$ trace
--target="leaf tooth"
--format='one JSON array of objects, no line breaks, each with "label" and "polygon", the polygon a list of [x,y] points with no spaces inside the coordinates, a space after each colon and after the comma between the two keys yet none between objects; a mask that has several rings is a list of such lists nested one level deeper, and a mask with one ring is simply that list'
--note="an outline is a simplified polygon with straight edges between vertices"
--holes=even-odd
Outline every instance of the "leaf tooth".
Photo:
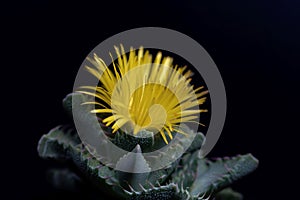
[{"label": "leaf tooth", "polygon": [[147,191],[140,182],[139,184],[140,188],[145,192]]},{"label": "leaf tooth", "polygon": [[153,190],[155,187],[148,179],[147,181],[147,182],[151,187]]},{"label": "leaf tooth", "polygon": [[110,163],[109,163],[104,164],[108,167],[114,167],[114,164]]},{"label": "leaf tooth", "polygon": [[161,186],[158,180],[157,179],[156,183],[160,188]]},{"label": "leaf tooth", "polygon": [[129,188],[132,192],[136,192],[132,186],[127,182],[127,184]]},{"label": "leaf tooth", "polygon": [[165,179],[164,178],[168,175],[163,174],[160,178],[159,176],[159,180]]},{"label": "leaf tooth", "polygon": [[123,188],[123,191],[127,194],[132,195],[134,193],[132,192],[131,192]]},{"label": "leaf tooth", "polygon": [[229,182],[233,182],[233,180],[230,175],[224,175],[223,178],[223,180],[227,180]]},{"label": "leaf tooth", "polygon": [[230,157],[226,156],[222,159],[225,160],[230,160]]},{"label": "leaf tooth", "polygon": [[221,176],[223,177],[220,177],[216,180],[221,182],[225,180],[225,176]]},{"label": "leaf tooth", "polygon": [[[198,197],[198,199],[203,200],[206,194],[205,192],[202,196]],[[199,195],[200,195],[200,194],[199,193]]]},{"label": "leaf tooth", "polygon": [[183,185],[183,181],[181,181],[181,191],[184,191]]},{"label": "leaf tooth", "polygon": [[212,193],[209,193],[211,194],[207,196],[209,197],[205,198],[206,194],[205,192],[200,198],[202,199],[200,200],[209,200],[211,196]]},{"label": "leaf tooth", "polygon": [[172,183],[169,184],[174,184],[176,189],[176,192],[179,192],[179,188],[177,182],[176,184]]},{"label": "leaf tooth", "polygon": [[227,173],[231,173],[231,172],[233,169],[228,166],[227,163],[224,163],[224,168],[229,172]]}]

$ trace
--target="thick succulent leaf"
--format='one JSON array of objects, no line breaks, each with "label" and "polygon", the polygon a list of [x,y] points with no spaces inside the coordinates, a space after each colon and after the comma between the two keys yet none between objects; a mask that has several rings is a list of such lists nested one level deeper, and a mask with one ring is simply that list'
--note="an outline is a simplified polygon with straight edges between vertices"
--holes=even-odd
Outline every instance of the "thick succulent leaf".
[{"label": "thick succulent leaf", "polygon": [[205,159],[199,159],[198,156],[199,151],[197,151],[190,155],[185,155],[182,159],[185,164],[183,167],[172,174],[172,182],[177,183],[184,188],[189,188],[189,191],[192,197],[200,196],[205,194],[208,195],[213,194],[225,187],[226,187],[236,180],[255,170],[258,165],[258,161],[251,154],[241,155],[234,157],[229,158],[219,159],[212,161]]},{"label": "thick succulent leaf", "polygon": [[258,160],[250,154],[240,155],[235,157],[223,159],[219,159],[213,162],[211,161],[199,160],[198,165],[197,172],[197,176],[195,181],[190,188],[190,192],[192,196],[197,196],[200,194],[217,191],[229,185],[234,181],[244,176],[253,171],[257,168],[258,164]]},{"label": "thick succulent leaf", "polygon": [[70,150],[74,151],[74,149],[77,145],[81,144],[81,142],[77,134],[73,131],[72,130],[62,126],[59,126],[49,131],[51,132],[47,134],[42,136],[39,142],[38,147],[38,152],[40,157],[47,159],[51,159],[66,160],[70,159]]},{"label": "thick succulent leaf", "polygon": [[195,137],[192,143],[188,149],[187,152],[193,152],[200,149],[202,145],[205,140],[205,136],[200,132],[197,132]]},{"label": "thick succulent leaf", "polygon": [[76,133],[67,130],[61,127],[56,127],[58,128],[53,129],[47,134],[43,136],[40,140],[38,147],[38,152],[41,157],[47,159],[51,159],[69,161],[73,162],[85,177],[93,183],[93,185],[97,186],[104,191],[120,192],[119,195],[124,195],[123,191],[118,185],[118,181],[115,177],[115,171],[106,166],[104,166],[87,151],[81,143]]},{"label": "thick succulent leaf", "polygon": [[[135,190],[131,188],[131,190],[126,192],[129,196],[129,200],[206,200],[210,199],[210,197],[206,197],[203,195],[204,196],[195,197],[191,196],[188,190],[181,188],[176,184],[175,183],[171,183],[166,185],[156,187],[152,186],[153,187],[146,189],[144,187],[142,191],[135,191]],[[231,199],[234,200],[239,200],[237,199]]]},{"label": "thick succulent leaf", "polygon": [[[136,191],[143,191],[144,188],[149,189],[155,186],[159,186],[165,182],[165,181],[173,171],[177,164],[177,162],[173,163],[173,165],[169,167],[154,171],[151,171],[151,169],[141,153],[142,153],[141,149],[138,144],[137,147],[131,152],[122,157],[117,164],[117,169],[119,166],[125,169],[135,170],[136,173],[128,173],[119,171],[118,170],[116,174],[119,181],[123,188],[127,190],[131,188]],[[139,173],[139,170],[143,171],[145,173]]]},{"label": "thick succulent leaf", "polygon": [[[199,199],[206,198],[210,195],[213,196],[222,189],[226,187],[234,181],[252,171],[257,167],[258,161],[250,154],[212,161],[198,158],[199,150],[205,138],[203,134],[197,133],[195,139],[181,159],[166,168],[144,174],[141,176],[123,175],[107,166],[103,165],[89,153],[86,146],[82,144],[76,132],[67,129],[62,127],[59,127],[52,130],[41,138],[38,147],[39,154],[42,158],[60,160],[71,161],[79,168],[83,175],[87,178],[96,186],[112,194],[117,194],[119,197],[133,199]],[[132,137],[120,132],[113,136],[109,127],[103,127],[104,133],[110,136],[112,142],[116,145],[128,151],[132,151],[138,144],[141,148],[142,152],[147,152],[158,144],[164,144],[155,141],[155,137],[142,140],[128,137]],[[153,161],[163,159],[167,160],[180,153],[189,141],[189,137],[180,137],[177,144],[170,143],[170,148],[153,158]],[[64,100],[64,106],[70,115],[72,115],[72,105],[76,104],[79,105],[87,98],[81,94],[70,94]],[[87,116],[90,106],[79,108],[81,122],[88,121],[87,124],[94,123]],[[223,198],[230,192],[224,193],[218,195]],[[124,186],[123,182],[126,182],[128,186]],[[167,179],[171,184],[166,184]]]},{"label": "thick succulent leaf", "polygon": [[[161,138],[157,134],[153,137],[151,137],[151,134],[146,131],[142,134],[148,134],[149,137],[138,138],[124,133],[120,130],[113,135],[112,136],[108,127],[105,127],[102,123],[102,127],[106,135],[110,135],[110,139],[112,143],[121,148],[127,151],[132,151],[138,145],[140,146],[143,153],[155,150],[155,148],[160,148],[161,144],[165,144]],[[143,176],[132,176],[126,175],[126,177],[131,177],[131,179],[124,179],[123,173],[117,173],[123,175],[119,177],[122,182],[128,182],[128,184],[132,183],[134,188],[137,189],[136,184],[139,181],[145,188],[149,188],[151,183],[155,186],[159,184],[163,184],[165,181],[173,171],[176,165],[176,161],[175,163],[162,169],[150,172],[145,177],[145,173]],[[68,95],[63,101],[63,104],[66,111],[72,115],[72,106],[80,107],[76,111],[82,113],[80,116],[85,116],[92,108],[86,105],[84,107],[80,106],[86,100],[87,96],[79,93],[73,93]],[[175,152],[180,151],[182,147],[179,145],[175,145],[169,150]],[[166,153],[167,156],[160,155],[162,156],[158,159],[169,159],[173,155],[170,153]],[[89,118],[82,117],[82,121],[83,121]],[[92,120],[88,120],[90,121],[86,123],[91,123]],[[139,179],[135,180],[134,181],[134,177]],[[160,146],[156,146],[159,144]]]},{"label": "thick succulent leaf", "polygon": [[130,190],[125,192],[131,197],[128,199],[133,200],[180,200],[189,199],[189,195],[187,191],[181,191],[176,184],[172,183],[167,185],[156,187],[152,186],[152,187],[148,189],[142,188],[144,190],[140,191],[136,191],[133,189]]},{"label": "thick succulent leaf", "polygon": [[76,93],[70,93],[72,94],[68,94],[63,100],[63,106],[68,115],[72,117],[72,96]]},{"label": "thick succulent leaf", "polygon": [[[137,191],[141,191],[140,185],[145,188],[149,189],[152,185],[157,186],[164,183],[177,166],[178,161],[172,164],[172,165],[162,169],[145,174],[134,175],[122,172],[118,172],[116,177],[124,188],[132,187]],[[136,138],[130,135],[124,133],[120,131],[115,134],[111,139],[113,143],[123,149],[128,151],[132,151],[137,145],[140,145],[143,152],[146,152],[154,149],[158,149],[165,145],[163,141],[160,137],[154,137],[140,138]],[[173,155],[183,151],[183,146],[185,146],[189,138],[185,137],[181,137],[178,144],[171,145],[167,151],[162,153],[153,159],[159,161],[163,159],[167,160],[172,158]],[[69,95],[65,98],[63,102],[64,106],[68,113],[72,114],[72,106],[78,106],[85,101],[87,97],[84,94],[74,93]],[[193,152],[200,148],[205,138],[203,134],[197,133],[193,141],[188,150],[188,152]],[[88,113],[91,108],[90,107],[86,107],[78,111],[83,112],[81,116],[85,116],[87,111]],[[82,117],[83,121],[86,118]],[[186,131],[192,131],[187,129]],[[108,134],[109,136],[109,129]]]},{"label": "thick succulent leaf", "polygon": [[[82,144],[76,132],[67,129],[62,127],[58,127],[53,129],[47,134],[43,136],[40,140],[38,147],[38,152],[41,157],[45,159],[51,159],[67,161],[72,161],[80,170],[85,177],[89,179],[92,183],[100,188],[110,191],[124,197],[127,195],[123,189],[127,189],[132,186],[136,191],[140,191],[143,189],[140,186],[151,189],[152,185],[157,186],[164,183],[165,181],[173,171],[176,164],[168,168],[154,171],[142,176],[137,175],[133,176],[132,175],[126,177],[122,176],[116,171],[106,166],[104,166],[87,151]],[[125,181],[129,184],[125,188],[123,183],[120,188],[119,180]]]},{"label": "thick succulent leaf", "polygon": [[138,145],[140,146],[142,151],[145,153],[149,152],[154,150],[150,148],[154,147],[153,146],[154,142],[154,137],[152,132],[144,131],[139,132],[142,133],[146,136],[142,137],[135,137],[131,135],[127,134],[122,131],[117,131],[114,136],[115,137],[111,138],[111,142],[115,144],[117,146],[127,151],[131,151]]},{"label": "thick succulent leaf", "polygon": [[[116,166],[117,173],[116,174],[118,179],[120,183],[125,189],[129,189],[131,187],[137,190],[141,189],[141,185],[146,182],[148,176],[151,170],[142,153],[141,148],[138,144],[135,149],[131,152],[128,153],[121,158],[118,162]],[[131,171],[135,173],[129,173],[126,171]],[[125,171],[121,171],[122,168]]]}]

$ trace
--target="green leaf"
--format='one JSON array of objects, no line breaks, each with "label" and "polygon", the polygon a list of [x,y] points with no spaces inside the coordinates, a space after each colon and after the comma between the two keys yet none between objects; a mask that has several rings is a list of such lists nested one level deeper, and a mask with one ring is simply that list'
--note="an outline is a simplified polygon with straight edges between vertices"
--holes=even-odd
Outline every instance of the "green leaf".
[{"label": "green leaf", "polygon": [[[108,167],[101,164],[97,159],[92,156],[82,144],[76,132],[70,130],[61,126],[53,129],[47,134],[43,136],[40,140],[38,147],[38,152],[41,157],[45,159],[50,159],[68,161],[72,162],[92,184],[103,190],[109,191],[113,194],[118,195],[125,198],[128,194],[124,193],[123,187],[120,186],[119,180],[126,181],[124,178],[119,176],[118,172]],[[129,176],[127,182],[133,184],[136,191],[140,191],[143,189],[140,186],[147,188],[152,188],[152,185],[158,186],[164,183],[173,170],[175,166],[165,169],[163,169],[151,172],[142,177],[136,176]],[[133,178],[135,180],[129,180]],[[128,189],[127,187],[124,188]]]},{"label": "green leaf", "polygon": [[180,191],[177,185],[173,183],[170,183],[170,184],[162,186],[149,188],[150,189],[144,189],[141,191],[136,191],[132,189],[131,191],[126,191],[126,193],[131,197],[128,199],[133,200],[181,200],[188,199],[189,197],[189,195],[187,191]]},{"label": "green leaf", "polygon": [[213,194],[223,188],[228,186],[234,181],[246,175],[256,169],[258,165],[258,160],[251,155],[252,154],[240,155],[235,157],[220,159],[215,160],[217,161],[211,161],[207,159],[199,159],[198,155],[199,151],[197,151],[190,155],[188,154],[183,157],[185,164],[182,169],[177,170],[176,172],[172,174],[172,182],[177,183],[183,187],[188,189],[192,197],[196,197],[201,196],[205,194],[208,195]]},{"label": "green leaf", "polygon": [[[155,168],[160,168],[160,161],[167,162],[180,154],[182,157],[165,168],[136,176],[132,174],[123,174],[109,167],[104,165],[91,155],[87,146],[83,145],[76,131],[60,126],[52,130],[40,139],[38,147],[38,153],[43,158],[64,161],[73,163],[81,172],[80,174],[84,176],[82,180],[86,180],[101,190],[122,198],[131,199],[167,199],[204,199],[208,197],[216,197],[216,199],[227,200],[225,199],[237,200],[240,195],[232,191],[228,190],[219,191],[231,184],[234,181],[244,176],[254,170],[258,166],[258,161],[250,154],[237,156],[230,158],[218,159],[214,161],[199,158],[199,150],[205,138],[202,133],[197,133],[192,143],[184,155],[181,154],[184,149],[191,141],[191,137],[177,137],[178,142],[169,144],[169,148],[164,152],[159,153],[157,156],[150,158],[154,160],[145,160],[143,166],[147,166],[147,162],[156,163]],[[111,141],[116,145],[131,152],[134,147],[140,147],[141,152],[150,152],[154,149],[158,149],[165,145],[161,139],[156,137],[138,138],[119,132],[112,134],[109,127],[103,127],[104,134],[109,135]],[[69,95],[64,99],[63,104],[68,113],[72,116],[72,106],[76,111],[76,116],[79,121],[89,127],[99,129],[97,117],[90,118],[91,105],[81,105],[81,103],[86,101],[88,97],[81,94],[75,93]],[[119,166],[124,165],[126,158],[122,160],[120,158]],[[55,176],[58,177],[63,174],[54,172]],[[188,129],[184,131],[190,133]],[[93,150],[89,145],[89,150]],[[72,181],[73,176],[69,176]],[[64,182],[68,179],[62,179]],[[127,182],[127,186],[123,185]]]},{"label": "green leaf", "polygon": [[49,131],[51,132],[47,134],[42,136],[38,144],[38,152],[40,157],[47,159],[52,159],[65,160],[70,159],[69,149],[70,150],[74,150],[74,149],[77,145],[81,144],[81,142],[78,136],[72,129],[68,129],[62,126],[59,126]]},{"label": "green leaf", "polygon": [[258,161],[250,154],[240,156],[224,159],[219,159],[216,161],[199,160],[197,168],[197,175],[196,179],[190,188],[190,192],[192,196],[198,196],[205,193],[215,192],[229,185],[234,181],[246,175],[256,169],[258,165]]},{"label": "green leaf", "polygon": [[200,149],[205,139],[205,137],[201,132],[197,132],[195,137],[192,143],[188,149],[187,152],[193,152]]},{"label": "green leaf", "polygon": [[63,100],[63,106],[68,115],[72,117],[72,104],[73,106],[72,100],[72,96],[76,94],[74,93],[70,93],[72,94],[68,94]]},{"label": "green leaf", "polygon": [[[154,142],[152,137],[140,138],[132,137],[134,136],[121,132],[123,131],[117,131],[114,135],[109,137],[112,143],[123,149],[128,151],[132,151],[138,144],[144,153],[154,151],[153,142],[156,145],[161,144],[162,141],[165,146],[165,144],[158,134],[154,136]],[[138,190],[137,183],[139,181],[144,188],[149,188],[151,183],[156,186],[159,184],[163,184],[165,181],[173,171],[176,166],[176,161],[175,163],[162,169],[150,172],[150,173],[139,176],[132,176],[126,175],[127,178],[125,180],[123,175],[117,178],[121,179],[122,185],[124,186],[123,182],[125,181],[129,184],[134,184],[131,186]],[[82,106],[81,104],[88,98],[84,95],[79,93],[72,93],[65,98],[63,102],[65,109],[71,114],[73,106],[81,119],[82,123],[90,124],[93,120],[89,117],[85,117],[91,109],[88,105]],[[176,145],[171,147],[169,151],[176,152],[182,149],[181,145]],[[167,151],[166,156],[160,154],[160,158],[170,159],[172,157],[172,153]],[[141,134],[146,134],[150,135],[146,130]],[[131,180],[135,177],[139,177],[138,180]],[[107,135],[111,135],[109,132]],[[123,174],[122,172],[117,174]],[[183,137],[184,143],[185,141]],[[141,182],[141,178],[143,178]],[[104,129],[106,128],[102,127]]]},{"label": "green leaf", "polygon": [[118,181],[115,177],[115,171],[106,166],[104,166],[87,151],[85,147],[81,144],[80,140],[75,132],[70,131],[62,127],[58,127],[53,129],[47,134],[42,137],[39,142],[38,148],[38,152],[41,157],[47,159],[53,159],[58,160],[69,161],[73,163],[81,172],[85,177],[85,179],[89,180],[93,185],[97,187],[103,191],[109,192],[109,190],[111,194],[118,194],[121,196],[125,195],[119,186]]},{"label": "green leaf", "polygon": [[130,152],[131,151],[138,145],[139,145],[144,153],[150,152],[154,150],[152,148],[153,146],[154,140],[154,136],[153,138],[150,136],[154,134],[152,132],[144,131],[140,131],[143,133],[147,133],[150,135],[147,137],[135,137],[131,135],[127,134],[120,130],[115,133],[113,138],[110,138],[112,143],[121,148],[125,150]]}]

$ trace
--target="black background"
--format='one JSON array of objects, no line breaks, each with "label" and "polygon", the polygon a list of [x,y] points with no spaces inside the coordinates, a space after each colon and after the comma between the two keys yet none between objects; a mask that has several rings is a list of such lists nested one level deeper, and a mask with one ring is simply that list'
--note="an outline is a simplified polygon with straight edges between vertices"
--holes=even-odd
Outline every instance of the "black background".
[{"label": "black background", "polygon": [[228,101],[228,109],[226,123],[220,139],[210,156],[231,156],[250,152],[260,160],[260,165],[257,171],[238,182],[233,187],[244,194],[246,199],[289,199],[288,195],[297,199],[293,194],[292,181],[298,175],[295,160],[298,156],[291,155],[298,152],[296,142],[293,137],[300,133],[296,127],[298,120],[299,64],[300,26],[300,3],[291,0],[281,1],[210,1],[181,1],[177,0],[155,1],[111,1],[76,3],[69,1],[60,2],[31,0],[31,1],[13,1],[9,3],[1,3],[1,65],[2,145],[1,168],[3,189],[10,197],[6,199],[52,199],[60,197],[70,198],[70,194],[57,194],[45,180],[45,170],[52,164],[38,158],[36,147],[40,136],[57,125],[69,123],[61,105],[62,98],[71,91],[77,70],[88,53],[103,40],[117,33],[133,28],[147,26],[165,27],[177,30],[197,40],[209,53],[219,68],[225,84]]}]

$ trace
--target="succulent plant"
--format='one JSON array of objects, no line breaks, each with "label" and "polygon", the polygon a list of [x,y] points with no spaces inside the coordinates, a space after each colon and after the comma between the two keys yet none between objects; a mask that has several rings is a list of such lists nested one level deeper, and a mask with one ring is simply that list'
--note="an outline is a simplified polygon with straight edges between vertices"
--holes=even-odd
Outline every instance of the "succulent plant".
[{"label": "succulent plant", "polygon": [[[194,89],[194,85],[190,85],[192,71],[184,67],[173,66],[171,57],[163,57],[159,51],[152,63],[152,55],[141,47],[137,53],[132,47],[127,58],[124,48],[121,44],[121,49],[115,47],[118,58],[110,68],[95,54],[93,59],[87,59],[96,68],[86,67],[87,71],[96,77],[99,83],[95,86],[80,86],[78,91],[67,96],[63,101],[64,108],[75,122],[74,126],[60,126],[53,129],[41,138],[38,145],[38,150],[40,157],[70,163],[73,167],[61,170],[50,170],[47,175],[56,187],[77,190],[88,185],[95,191],[102,191],[116,198],[123,199],[142,200],[221,199],[242,199],[241,195],[227,188],[232,182],[244,176],[254,170],[259,162],[250,154],[221,158],[213,160],[202,157],[200,150],[205,140],[204,135],[191,129],[186,123],[200,124],[198,115],[209,111],[206,109],[198,109],[206,102],[208,91],[202,91],[203,86]],[[78,128],[78,122],[83,125],[83,129]],[[94,137],[90,140],[91,136],[101,136],[101,138]],[[118,154],[119,149],[124,153]]]},{"label": "succulent plant", "polygon": [[[61,187],[75,189],[82,186],[85,181],[95,190],[100,190],[117,198],[124,199],[171,199],[214,199],[231,200],[242,199],[242,195],[227,188],[230,184],[256,169],[259,161],[250,154],[215,159],[199,158],[199,150],[205,137],[201,132],[197,133],[195,138],[188,150],[184,153],[180,159],[167,168],[141,174],[132,174],[118,171],[114,169],[104,165],[93,156],[87,149],[80,139],[75,129],[69,126],[58,126],[50,131],[48,134],[43,135],[38,144],[38,153],[41,158],[48,159],[71,163],[77,169],[72,172],[71,169],[55,170],[50,171],[48,175],[56,187]],[[141,151],[153,145],[148,141],[140,141],[133,137],[120,132],[117,132],[111,140],[115,144],[121,146],[125,146],[133,151]],[[68,113],[71,114],[72,110],[72,103],[76,102],[75,98],[82,102],[85,97],[81,94],[71,94],[64,99],[63,104]]]}]

